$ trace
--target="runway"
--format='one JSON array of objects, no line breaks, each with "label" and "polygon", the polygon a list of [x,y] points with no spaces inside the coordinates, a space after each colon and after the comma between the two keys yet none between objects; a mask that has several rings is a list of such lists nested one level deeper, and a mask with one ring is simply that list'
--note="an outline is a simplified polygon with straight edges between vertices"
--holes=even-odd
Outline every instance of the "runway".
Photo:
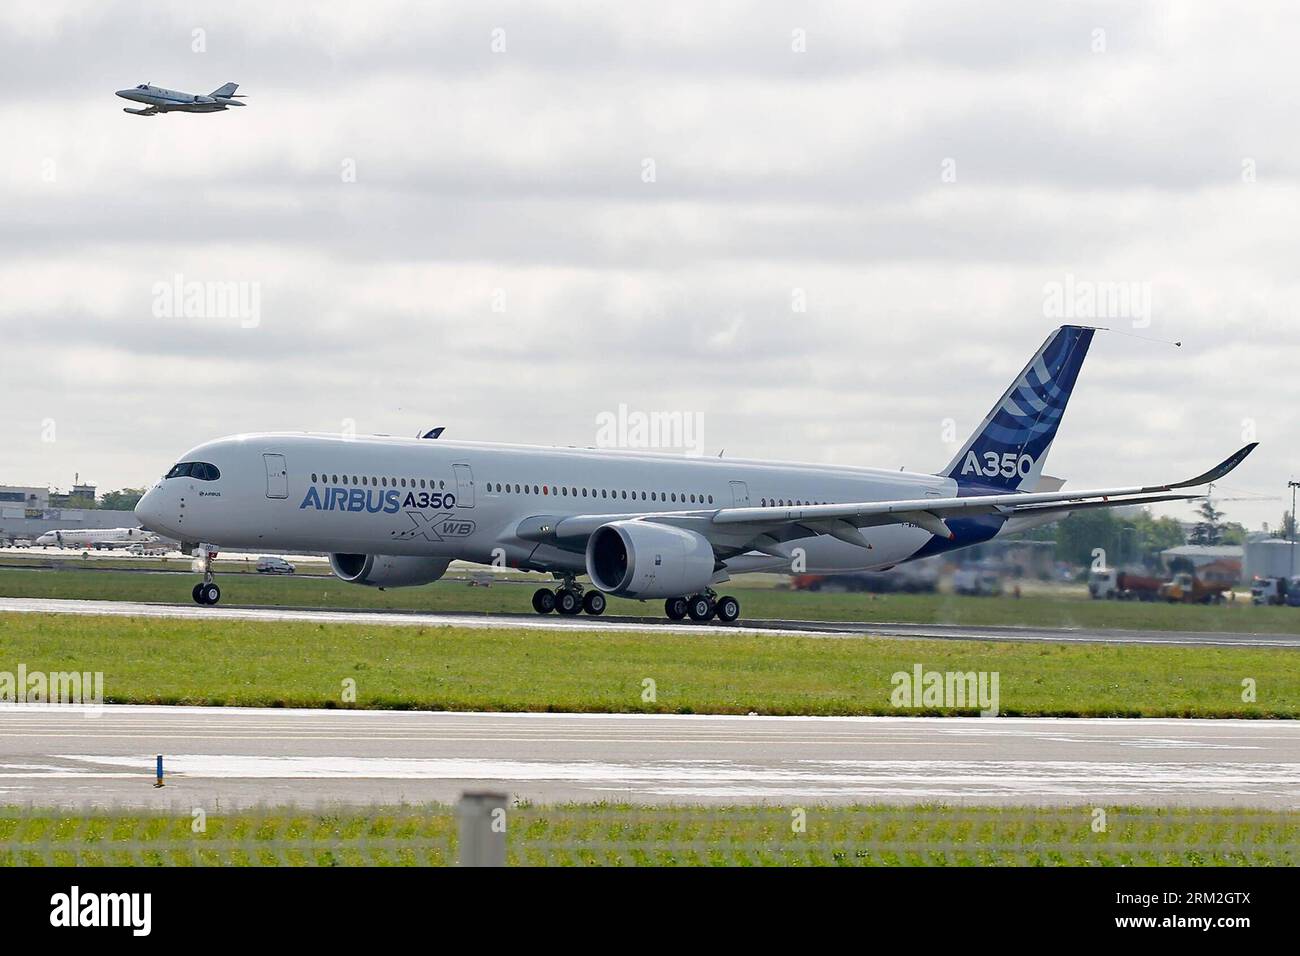
[{"label": "runway", "polygon": [[[656,803],[846,804],[859,802],[1030,805],[1114,805],[1257,807],[1300,810],[1300,722],[1203,720],[738,717],[465,713],[110,706],[99,708],[9,708],[0,710],[0,803],[67,807],[202,808],[452,801],[465,789],[490,788],[542,803],[603,800]],[[164,754],[166,787],[152,787],[156,754]]]},{"label": "runway", "polygon": [[886,637],[1025,642],[1131,644],[1292,648],[1300,650],[1300,633],[1292,634],[1133,630],[932,624],[741,619],[737,624],[673,622],[664,618],[609,615],[600,617],[494,613],[450,613],[395,610],[355,610],[301,607],[259,607],[222,604],[212,608],[180,604],[0,597],[0,613],[49,613],[216,620],[285,621],[393,626],[442,626],[544,630],[561,628],[650,633],[674,632],[721,634],[766,634],[811,637],[842,638],[866,635]]}]

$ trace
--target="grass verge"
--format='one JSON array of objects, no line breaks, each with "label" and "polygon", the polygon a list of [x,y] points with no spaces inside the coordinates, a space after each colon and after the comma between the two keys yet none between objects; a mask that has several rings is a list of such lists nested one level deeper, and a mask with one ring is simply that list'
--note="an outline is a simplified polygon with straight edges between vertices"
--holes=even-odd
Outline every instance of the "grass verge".
[{"label": "grass verge", "polygon": [[[801,638],[770,635],[553,631],[287,622],[200,621],[69,615],[0,614],[0,671],[103,671],[106,700],[119,703],[520,711],[808,714],[975,714],[978,706],[896,709],[891,702],[895,674],[914,670],[998,673],[1000,713],[1005,715],[1160,717],[1300,717],[1300,666],[1292,649],[1021,643],[863,638]],[[1244,700],[1243,681],[1253,687],[1255,700]]]}]

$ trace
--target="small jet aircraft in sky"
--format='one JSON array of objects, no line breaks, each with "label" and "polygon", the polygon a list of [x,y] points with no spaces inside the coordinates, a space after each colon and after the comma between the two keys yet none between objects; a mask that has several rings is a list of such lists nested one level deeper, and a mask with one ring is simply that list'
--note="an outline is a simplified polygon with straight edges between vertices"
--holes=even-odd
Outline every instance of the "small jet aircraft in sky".
[{"label": "small jet aircraft in sky", "polygon": [[205,96],[161,88],[145,83],[132,88],[115,91],[117,96],[148,105],[143,109],[124,108],[124,112],[136,115],[148,116],[175,111],[201,113],[223,111],[230,106],[245,106],[237,97],[243,95],[235,93],[238,83],[227,83]]}]

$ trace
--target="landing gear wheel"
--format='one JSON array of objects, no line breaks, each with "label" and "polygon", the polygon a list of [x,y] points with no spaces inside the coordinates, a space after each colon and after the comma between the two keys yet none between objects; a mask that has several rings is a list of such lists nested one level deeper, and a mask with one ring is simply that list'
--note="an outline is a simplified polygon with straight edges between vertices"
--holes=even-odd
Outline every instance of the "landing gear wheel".
[{"label": "landing gear wheel", "polygon": [[200,582],[195,585],[192,590],[192,597],[196,604],[204,604],[201,594],[201,590],[204,585]]},{"label": "landing gear wheel", "polygon": [[588,615],[597,616],[603,613],[606,608],[607,601],[605,595],[599,591],[592,590],[585,593],[583,597],[582,604],[583,609]]},{"label": "landing gear wheel", "polygon": [[715,610],[715,606],[712,600],[706,595],[695,595],[688,600],[688,613],[692,620],[698,622],[707,621],[713,617]]},{"label": "landing gear wheel", "polygon": [[687,600],[683,597],[676,597],[665,600],[665,614],[672,620],[679,621],[685,618],[688,612]]},{"label": "landing gear wheel", "polygon": [[719,620],[728,623],[735,621],[739,617],[740,611],[739,601],[731,596],[724,596],[716,602],[716,613]]},{"label": "landing gear wheel", "polygon": [[556,596],[554,592],[548,589],[543,588],[537,590],[532,597],[532,605],[535,611],[539,614],[547,614],[556,609]]},{"label": "landing gear wheel", "polygon": [[577,591],[563,589],[556,592],[555,597],[555,609],[562,615],[570,616],[579,614],[583,606],[583,598]]},{"label": "landing gear wheel", "polygon": [[198,599],[200,604],[211,606],[216,605],[220,599],[220,588],[214,583],[204,583],[199,585],[198,590]]}]

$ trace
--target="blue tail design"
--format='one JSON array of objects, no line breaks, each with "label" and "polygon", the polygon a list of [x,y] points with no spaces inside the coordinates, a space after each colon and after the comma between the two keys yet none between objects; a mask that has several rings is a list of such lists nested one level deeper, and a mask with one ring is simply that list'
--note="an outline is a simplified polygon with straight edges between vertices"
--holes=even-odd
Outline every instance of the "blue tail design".
[{"label": "blue tail design", "polygon": [[1052,333],[943,473],[960,484],[1012,492],[1022,486],[1032,489],[1040,477],[1043,463],[1056,433],[1095,330],[1087,327],[1062,326]]}]

